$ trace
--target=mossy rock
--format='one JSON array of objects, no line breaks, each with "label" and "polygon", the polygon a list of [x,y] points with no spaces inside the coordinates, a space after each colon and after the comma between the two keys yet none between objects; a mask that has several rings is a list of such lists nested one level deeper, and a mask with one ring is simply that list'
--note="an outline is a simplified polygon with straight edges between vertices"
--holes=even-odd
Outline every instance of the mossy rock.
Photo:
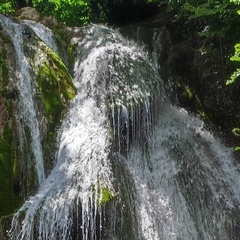
[{"label": "mossy rock", "polygon": [[6,51],[4,50],[0,55],[0,64],[1,68],[2,82],[2,86],[3,88],[7,86],[6,85],[8,84],[8,71],[5,60],[6,60]]},{"label": "mossy rock", "polygon": [[41,103],[43,107],[44,114],[46,122],[46,128],[47,130],[44,136],[43,147],[45,154],[46,169],[52,168],[52,160],[54,157],[53,153],[55,152],[54,150],[57,137],[57,131],[60,125],[62,119],[68,108],[70,102],[76,94],[76,90],[73,84],[72,79],[66,67],[62,61],[55,52],[50,49],[46,47],[45,52],[47,55],[45,60],[39,68],[36,78],[37,88],[39,93],[38,96]]}]

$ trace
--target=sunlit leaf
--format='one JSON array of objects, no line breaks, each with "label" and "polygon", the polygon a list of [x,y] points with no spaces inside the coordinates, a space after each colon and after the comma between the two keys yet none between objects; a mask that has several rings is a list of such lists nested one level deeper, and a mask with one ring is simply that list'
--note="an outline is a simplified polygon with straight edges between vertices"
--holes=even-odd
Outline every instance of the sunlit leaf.
[{"label": "sunlit leaf", "polygon": [[232,133],[236,136],[240,137],[240,128],[234,128],[233,130],[232,128]]},{"label": "sunlit leaf", "polygon": [[239,151],[240,150],[240,146],[236,146],[234,149],[234,151]]},{"label": "sunlit leaf", "polygon": [[237,68],[239,69],[235,69],[237,70],[231,75],[229,80],[227,80],[226,85],[228,85],[234,83],[236,80],[240,75],[240,68]]}]

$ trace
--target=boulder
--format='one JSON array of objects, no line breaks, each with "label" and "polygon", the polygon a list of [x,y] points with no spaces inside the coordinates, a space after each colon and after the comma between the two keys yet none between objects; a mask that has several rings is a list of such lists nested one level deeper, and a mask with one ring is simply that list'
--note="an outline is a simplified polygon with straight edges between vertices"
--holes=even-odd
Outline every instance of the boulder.
[{"label": "boulder", "polygon": [[29,7],[25,7],[20,9],[16,12],[16,17],[20,19],[29,20],[35,21],[38,22],[41,20],[41,15],[35,8]]}]

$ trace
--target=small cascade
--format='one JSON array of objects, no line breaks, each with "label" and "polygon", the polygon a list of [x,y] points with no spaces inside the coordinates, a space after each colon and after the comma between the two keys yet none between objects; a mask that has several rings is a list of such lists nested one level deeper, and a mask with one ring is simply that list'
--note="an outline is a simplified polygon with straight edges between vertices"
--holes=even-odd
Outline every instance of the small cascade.
[{"label": "small cascade", "polygon": [[[110,195],[111,187],[111,175],[108,160],[109,149],[108,132],[105,118],[97,107],[93,99],[85,99],[85,93],[81,91],[76,97],[64,122],[61,135],[59,150],[57,158],[57,164],[44,184],[37,194],[24,204],[15,217],[13,221],[12,239],[33,239],[37,236],[41,236],[41,239],[71,239],[71,229],[74,222],[73,215],[75,212],[78,224],[78,230],[80,232],[75,235],[76,239],[81,239],[80,234],[83,239],[96,239],[96,222],[98,205],[100,204],[104,190]],[[25,217],[22,223],[21,222],[21,215],[25,213]],[[21,231],[18,230],[21,223]]]},{"label": "small cascade", "polygon": [[9,35],[14,45],[17,57],[17,61],[18,69],[16,73],[16,82],[20,96],[19,104],[22,121],[22,131],[24,131],[24,128],[28,127],[30,132],[30,137],[27,141],[31,140],[31,148],[33,153],[33,157],[35,162],[35,168],[37,172],[38,182],[40,184],[44,181],[45,177],[45,173],[44,169],[42,148],[40,140],[41,139],[35,107],[33,98],[34,90],[32,87],[32,79],[29,71],[28,62],[24,54],[23,45],[25,36],[28,37],[25,32],[26,30],[24,26],[0,14],[0,23],[4,29]]}]

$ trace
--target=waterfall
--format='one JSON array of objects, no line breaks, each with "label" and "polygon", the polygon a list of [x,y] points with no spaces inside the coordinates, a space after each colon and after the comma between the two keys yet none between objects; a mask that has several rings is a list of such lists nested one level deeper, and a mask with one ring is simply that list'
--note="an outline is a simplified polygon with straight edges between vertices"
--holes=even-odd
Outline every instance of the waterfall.
[{"label": "waterfall", "polygon": [[[23,46],[25,26],[7,18],[1,15],[0,16],[0,23],[4,29],[9,35],[12,41],[17,57],[17,64],[18,68],[16,72],[16,82],[20,96],[20,100],[19,102],[22,121],[22,131],[27,126],[30,132],[31,148],[33,152],[35,164],[35,168],[37,172],[38,182],[40,184],[45,180],[45,174],[43,162],[43,157],[40,132],[37,119],[36,114],[35,106],[33,98],[34,90],[32,86],[32,80],[30,72],[29,64],[24,54]],[[28,38],[27,34],[25,37]]]},{"label": "waterfall", "polygon": [[[240,199],[239,168],[235,163],[231,148],[227,148],[214,134],[207,130],[203,122],[183,109],[171,104],[158,73],[157,53],[149,54],[144,47],[123,37],[118,31],[101,25],[91,25],[80,29],[80,36],[75,28],[71,43],[75,51],[75,57],[73,82],[77,90],[77,94],[71,103],[58,134],[58,149],[56,155],[55,165],[35,195],[31,196],[14,215],[9,235],[12,240],[29,240],[33,239],[52,240],[182,240],[237,240],[240,232]],[[28,124],[35,134],[31,139],[36,150],[35,158],[41,162],[43,157],[36,154],[41,152],[40,137],[32,94],[25,95],[32,92],[27,64],[22,48],[22,36],[23,26],[1,17],[1,23],[14,41],[18,58],[25,60],[20,64],[19,90],[21,94],[24,117],[28,116]],[[54,48],[49,32],[41,26],[41,39]],[[44,178],[44,169],[39,167],[38,172],[40,180]],[[39,25],[28,22],[37,34]]]}]

